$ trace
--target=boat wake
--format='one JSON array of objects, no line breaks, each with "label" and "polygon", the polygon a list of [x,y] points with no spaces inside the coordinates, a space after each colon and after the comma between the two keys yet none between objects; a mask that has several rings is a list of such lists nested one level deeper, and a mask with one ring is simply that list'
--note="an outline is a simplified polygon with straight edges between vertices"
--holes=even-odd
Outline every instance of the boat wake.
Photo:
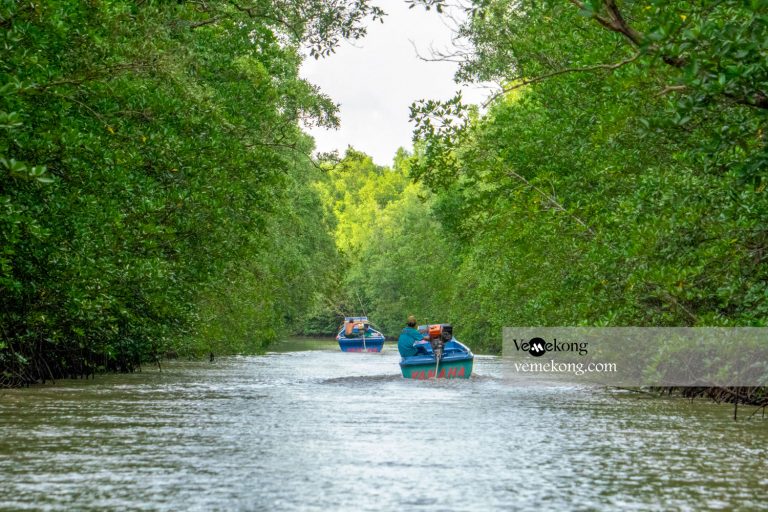
[{"label": "boat wake", "polygon": [[[341,385],[357,385],[371,383],[369,384],[392,382],[403,382],[408,380],[397,374],[388,374],[384,375],[348,376],[323,379],[319,381],[320,384]],[[476,381],[501,382],[505,380],[500,377],[489,375],[474,374],[467,380]],[[445,379],[438,379],[442,381]]]},{"label": "boat wake", "polygon": [[402,376],[398,374],[388,374],[386,375],[376,375],[354,376],[349,376],[330,378],[319,381],[322,384],[339,385],[373,383],[394,382],[403,380]]}]

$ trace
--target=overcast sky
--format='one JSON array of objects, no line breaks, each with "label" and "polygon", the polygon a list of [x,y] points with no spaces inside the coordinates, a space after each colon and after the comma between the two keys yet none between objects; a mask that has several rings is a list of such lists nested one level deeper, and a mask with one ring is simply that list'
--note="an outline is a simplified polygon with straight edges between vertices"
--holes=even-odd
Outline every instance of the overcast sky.
[{"label": "overcast sky", "polygon": [[344,42],[334,55],[321,60],[307,59],[302,68],[302,75],[317,85],[340,106],[341,128],[334,131],[315,128],[308,131],[316,138],[317,150],[322,152],[336,150],[343,153],[349,145],[372,156],[378,165],[390,165],[398,147],[411,148],[412,125],[408,121],[409,104],[418,99],[448,99],[461,88],[466,102],[482,103],[489,90],[471,86],[462,88],[452,81],[457,64],[442,62],[425,62],[418,58],[411,41],[415,44],[422,54],[428,54],[430,45],[443,49],[450,43],[451,31],[434,11],[427,12],[422,8],[409,9],[403,0],[389,0],[380,3],[388,14],[384,23],[371,24],[367,36],[353,45]]}]

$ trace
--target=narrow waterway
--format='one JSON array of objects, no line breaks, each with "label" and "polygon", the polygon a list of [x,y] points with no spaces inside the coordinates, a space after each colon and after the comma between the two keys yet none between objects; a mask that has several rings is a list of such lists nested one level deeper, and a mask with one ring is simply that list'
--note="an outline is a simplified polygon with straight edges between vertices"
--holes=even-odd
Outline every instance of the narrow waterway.
[{"label": "narrow waterway", "polygon": [[412,381],[400,377],[396,349],[388,343],[383,354],[342,354],[333,343],[292,341],[263,356],[221,358],[210,362],[174,362],[136,374],[101,376],[91,381],[62,381],[53,386],[0,391],[0,510],[324,510],[754,510],[766,507],[768,480],[768,419],[732,420],[732,408],[704,402],[654,398],[623,391],[574,387],[519,387],[503,382],[500,358],[478,355],[472,380]]}]

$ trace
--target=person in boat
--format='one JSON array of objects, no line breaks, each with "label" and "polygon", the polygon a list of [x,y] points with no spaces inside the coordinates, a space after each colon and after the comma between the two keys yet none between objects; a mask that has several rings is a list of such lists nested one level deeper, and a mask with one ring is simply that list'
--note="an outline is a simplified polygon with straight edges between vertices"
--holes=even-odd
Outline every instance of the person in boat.
[{"label": "person in boat", "polygon": [[353,320],[349,320],[347,324],[346,322],[345,329],[345,336],[349,338],[353,336],[353,332],[354,330],[355,324]]},{"label": "person in boat", "polygon": [[424,343],[424,336],[418,331],[416,318],[411,314],[407,319],[407,326],[402,331],[398,340],[398,349],[401,357],[407,357],[415,355],[420,352],[419,351],[416,345]]},{"label": "person in boat", "polygon": [[344,335],[348,338],[369,337],[374,333],[369,325],[370,324],[357,322],[353,320],[351,320],[344,324]]}]

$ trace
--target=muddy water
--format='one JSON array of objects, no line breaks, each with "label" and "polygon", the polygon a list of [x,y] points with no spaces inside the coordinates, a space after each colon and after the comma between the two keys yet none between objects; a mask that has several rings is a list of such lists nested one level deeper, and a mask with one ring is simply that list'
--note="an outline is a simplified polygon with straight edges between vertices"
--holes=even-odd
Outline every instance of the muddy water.
[{"label": "muddy water", "polygon": [[0,510],[619,510],[754,510],[766,507],[765,492],[768,487],[768,420],[746,420],[749,411],[743,410],[739,422],[732,421],[732,408],[703,402],[652,398],[628,392],[570,386],[522,387],[504,383],[499,358],[478,355],[472,380],[417,382],[400,378],[396,349],[388,343],[383,354],[343,354],[332,343],[291,342],[264,356],[222,358],[209,362],[177,362],[131,375],[98,376],[94,381],[62,381],[53,386],[0,391]]}]

